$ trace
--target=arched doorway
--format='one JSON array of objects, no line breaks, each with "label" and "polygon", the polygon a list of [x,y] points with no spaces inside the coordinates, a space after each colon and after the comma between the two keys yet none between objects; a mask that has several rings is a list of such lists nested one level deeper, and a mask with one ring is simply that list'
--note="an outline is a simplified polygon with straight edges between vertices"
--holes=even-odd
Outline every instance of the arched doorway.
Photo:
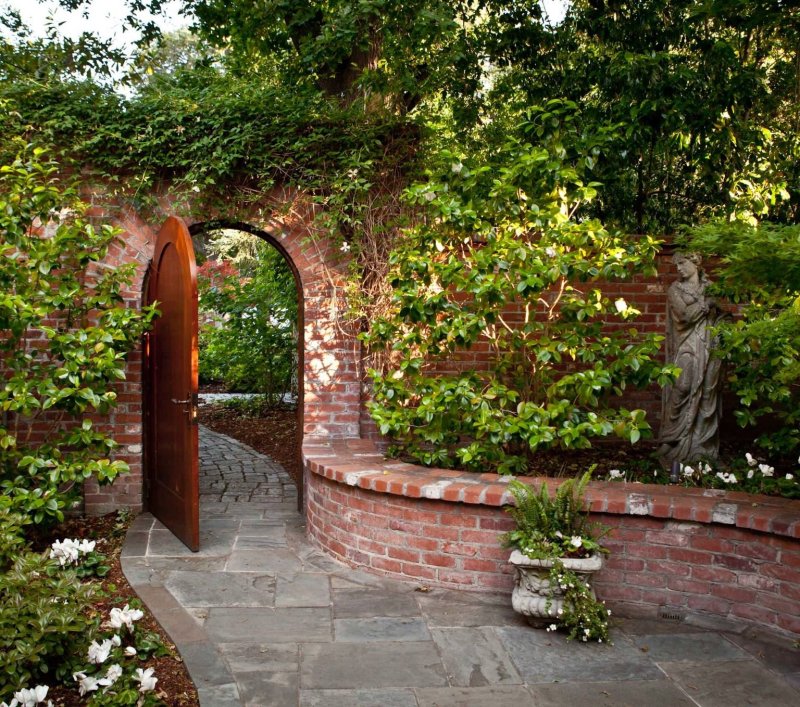
[{"label": "arched doorway", "polygon": [[[200,384],[217,384],[218,388],[235,395],[245,394],[252,397],[232,400],[228,412],[219,419],[208,413],[208,406],[201,407],[201,422],[217,431],[233,437],[274,459],[288,471],[298,489],[298,510],[302,510],[302,469],[300,445],[303,422],[304,382],[303,300],[300,275],[292,257],[283,246],[282,239],[271,232],[244,222],[217,219],[194,224],[190,228],[199,264],[200,316]],[[287,406],[292,411],[287,422]]]},{"label": "arched doorway", "polygon": [[[162,314],[144,342],[144,369],[145,505],[191,550],[199,550],[199,472],[197,418],[198,346],[197,287],[196,266],[190,231],[180,219],[170,217],[159,233],[145,288],[145,304],[156,304]],[[298,271],[285,249],[269,233],[238,222],[213,221],[193,224],[191,231],[195,234],[214,229],[230,228],[256,235],[274,246],[291,269],[297,301],[297,424],[302,428],[303,394],[303,357],[302,290]],[[302,475],[298,475],[298,511],[303,509]],[[295,454],[300,458],[300,437],[298,433]]]}]

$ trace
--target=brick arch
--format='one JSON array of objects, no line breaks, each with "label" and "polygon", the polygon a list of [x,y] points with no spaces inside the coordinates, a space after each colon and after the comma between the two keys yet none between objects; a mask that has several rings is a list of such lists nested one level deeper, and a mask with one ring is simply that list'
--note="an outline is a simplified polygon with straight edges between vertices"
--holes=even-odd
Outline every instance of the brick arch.
[{"label": "brick arch", "polygon": [[[277,218],[281,205],[293,205],[290,194],[273,194],[261,201],[225,210],[210,210],[184,200],[174,201],[163,193],[156,196],[157,207],[147,218],[130,206],[104,200],[101,189],[99,195],[92,191],[90,216],[121,229],[120,241],[110,249],[106,262],[111,265],[133,263],[136,267],[132,283],[123,295],[129,307],[140,308],[147,269],[152,258],[158,229],[169,215],[181,215],[193,233],[211,224],[244,230],[260,236],[277,248],[287,260],[295,274],[301,306],[301,417],[303,439],[341,439],[358,437],[360,432],[361,381],[360,348],[356,327],[342,322],[344,301],[340,294],[346,271],[346,261],[330,239],[312,237],[311,221],[314,215],[309,209],[288,208],[289,217]],[[119,456],[130,464],[131,473],[119,479],[110,487],[99,487],[93,482],[88,483],[85,492],[85,506],[88,513],[104,513],[123,507],[142,510],[142,479],[143,421],[141,356],[135,352],[129,359],[126,370],[127,379],[118,386],[119,407],[104,421],[121,446]]]}]

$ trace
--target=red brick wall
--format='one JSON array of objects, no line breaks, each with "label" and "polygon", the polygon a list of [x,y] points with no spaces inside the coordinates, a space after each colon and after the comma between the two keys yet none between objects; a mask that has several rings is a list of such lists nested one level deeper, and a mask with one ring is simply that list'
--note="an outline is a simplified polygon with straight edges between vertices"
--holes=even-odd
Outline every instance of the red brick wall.
[{"label": "red brick wall", "polygon": [[[800,502],[745,494],[608,482],[592,484],[588,497],[596,519],[613,529],[605,544],[612,550],[606,565],[594,582],[598,595],[623,614],[656,616],[661,609],[756,623],[800,635]],[[514,580],[507,562],[509,551],[500,547],[499,536],[512,526],[502,507],[512,499],[497,476],[424,469],[407,464],[387,462],[363,440],[322,445],[305,444],[308,534],[317,545],[344,562],[379,574],[435,586],[454,587],[476,591],[509,591]]]},{"label": "red brick wall", "polygon": [[[118,226],[122,231],[120,242],[112,247],[106,260],[109,265],[136,263],[135,280],[124,296],[128,307],[141,307],[144,280],[159,227],[169,215],[180,214],[189,226],[212,220],[243,224],[258,232],[285,254],[294,268],[302,295],[303,337],[302,375],[303,415],[302,425],[304,437],[344,438],[358,436],[361,402],[360,345],[355,336],[356,330],[342,325],[342,313],[346,310],[340,287],[345,269],[344,259],[329,239],[312,239],[311,226],[313,215],[294,193],[278,190],[256,203],[231,204],[229,209],[202,210],[185,200],[177,201],[171,196],[167,185],[155,198],[156,205],[147,218],[114,200],[99,184],[84,189],[84,198],[92,204],[90,215],[100,221]],[[126,368],[126,380],[118,385],[119,406],[111,415],[97,420],[121,446],[117,456],[129,463],[132,473],[119,478],[112,486],[100,487],[92,481],[85,488],[85,510],[98,515],[124,506],[136,511],[142,510],[143,450],[143,422],[141,352],[137,350],[130,356]]]}]

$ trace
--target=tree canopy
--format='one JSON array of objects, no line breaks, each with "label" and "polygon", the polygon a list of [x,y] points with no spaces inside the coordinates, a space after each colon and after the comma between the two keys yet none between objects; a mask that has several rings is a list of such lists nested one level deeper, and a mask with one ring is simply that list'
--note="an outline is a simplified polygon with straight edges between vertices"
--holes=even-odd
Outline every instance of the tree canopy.
[{"label": "tree canopy", "polygon": [[[310,0],[184,0],[183,11],[191,20],[194,36],[163,36],[141,12],[160,9],[164,0],[127,0],[130,25],[142,31],[140,45],[120,88],[107,67],[122,57],[93,37],[70,43],[54,32],[33,44],[13,14],[2,19],[9,31],[0,48],[0,157],[13,158],[19,147],[13,136],[54,147],[63,164],[97,173],[141,205],[150,186],[163,179],[174,189],[228,207],[277,185],[290,186],[318,207],[322,237],[333,238],[352,256],[353,311],[369,328],[384,314],[394,317],[387,330],[406,325],[404,303],[431,289],[415,258],[440,266],[441,253],[468,251],[477,258],[484,243],[519,240],[527,249],[514,275],[521,282],[535,279],[530,263],[539,263],[557,230],[586,234],[590,240],[603,231],[626,246],[683,235],[711,255],[725,255],[729,244],[790,242],[800,218],[800,8],[794,0],[573,0],[562,22],[551,24],[537,0]],[[748,314],[748,329],[725,338],[741,382],[745,371],[759,371],[759,350],[794,356],[796,318],[781,316],[800,293],[793,286],[769,290]],[[793,379],[778,389],[757,382],[740,387],[740,401],[771,415],[778,406],[796,407]],[[476,263],[469,275],[492,277],[496,263]],[[787,334],[770,349],[763,335],[780,331]],[[642,426],[638,417],[622,433],[631,440]],[[741,409],[740,422],[749,424],[762,415]],[[800,444],[791,436],[772,445],[785,450]],[[475,249],[461,247],[470,230],[478,241]],[[63,6],[79,10],[87,0],[61,0]],[[538,215],[558,203],[558,219]],[[456,344],[469,349],[475,331]],[[453,383],[434,376],[431,387]],[[497,385],[509,385],[502,370]]]}]

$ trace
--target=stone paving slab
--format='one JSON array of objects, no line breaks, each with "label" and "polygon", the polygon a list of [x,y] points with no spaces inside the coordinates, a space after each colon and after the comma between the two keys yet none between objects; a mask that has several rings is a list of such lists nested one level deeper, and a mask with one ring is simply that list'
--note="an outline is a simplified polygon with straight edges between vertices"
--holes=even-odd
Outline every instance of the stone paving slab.
[{"label": "stone paving slab", "polygon": [[[530,688],[536,707],[563,707],[567,705],[587,705],[594,707],[693,707],[697,704],[678,687],[665,681],[644,681],[630,680],[622,682],[586,682],[546,685],[540,685]],[[738,703],[732,702],[727,707],[733,707]]]},{"label": "stone paving slab", "polygon": [[431,635],[424,621],[420,618],[392,617],[375,617],[367,618],[334,619],[334,633],[336,641],[347,642],[407,641],[426,641],[431,639]]},{"label": "stone paving slab", "polygon": [[330,607],[331,599],[328,578],[326,574],[315,572],[304,572],[302,573],[277,577],[277,584],[275,602],[276,607]]},{"label": "stone paving slab", "polygon": [[218,647],[230,666],[232,671],[239,673],[263,670],[272,673],[280,673],[297,672],[299,668],[299,644],[263,643],[256,644],[248,643],[219,643]]},{"label": "stone paving slab", "polygon": [[491,628],[455,628],[453,629],[432,629],[433,637],[446,668],[451,685],[470,687],[478,687],[509,684],[522,684],[522,679],[501,642]]},{"label": "stone paving slab", "polygon": [[398,689],[370,690],[363,689],[345,690],[302,690],[300,707],[417,707],[418,703],[413,691],[409,689],[402,690]]},{"label": "stone paving slab", "polygon": [[748,660],[750,656],[723,636],[716,634],[695,634],[651,635],[637,636],[634,640],[635,645],[647,652],[650,659],[660,663],[666,661],[692,662],[699,663],[714,661]]},{"label": "stone paving slab", "polygon": [[202,707],[324,707],[572,707],[579,705],[654,707],[755,705],[768,707],[800,704],[800,652],[782,637],[745,631],[724,623],[701,625],[651,619],[622,619],[613,632],[613,646],[567,642],[563,636],[533,629],[510,608],[510,598],[436,589],[420,592],[420,583],[402,583],[348,568],[323,554],[306,541],[303,517],[296,512],[296,493],[287,474],[273,461],[228,438],[201,428],[201,551],[192,554],[148,513],[135,518],[123,549],[123,570],[140,596],[174,640],[198,688]]},{"label": "stone paving slab", "polygon": [[518,707],[522,705],[539,705],[538,700],[534,700],[529,689],[522,686],[493,686],[491,687],[473,687],[469,688],[457,687],[418,689],[415,691],[418,707]]},{"label": "stone paving slab", "polygon": [[275,547],[268,550],[234,550],[230,553],[226,568],[227,572],[261,572],[291,574],[296,574],[302,571],[304,565],[293,551],[283,548]]},{"label": "stone paving slab", "polygon": [[368,589],[361,587],[349,587],[345,588],[334,588],[332,592],[335,618],[362,618],[382,616],[387,617],[414,617],[421,616],[420,608],[414,596],[409,593],[388,593],[384,591]]},{"label": "stone paving slab", "polygon": [[420,686],[447,686],[448,681],[434,644],[430,642],[402,642],[309,644],[303,648],[301,659],[301,687],[315,689],[348,688],[382,688]]},{"label": "stone paving slab", "polygon": [[329,608],[214,608],[209,611],[204,627],[211,639],[217,642],[282,642],[289,638],[301,642],[320,642],[332,640],[332,631]]},{"label": "stone paving slab", "polygon": [[601,677],[605,680],[655,680],[663,677],[663,673],[648,657],[627,638],[620,634],[613,635],[613,645],[589,643],[583,644],[568,640],[560,634],[548,633],[540,629],[503,627],[496,629],[499,638],[524,680],[530,684],[555,682],[582,681],[588,676]]},{"label": "stone paving slab", "polygon": [[163,573],[163,584],[182,605],[189,607],[270,607],[275,605],[276,578],[272,575],[256,573],[239,573],[191,571],[176,571]]},{"label": "stone paving slab", "polygon": [[800,704],[800,694],[763,665],[750,661],[746,662],[736,661],[727,663],[705,663],[701,665],[686,663],[662,663],[661,667],[669,678],[697,703],[705,707],[729,707],[733,705],[753,705],[757,707],[787,707]]},{"label": "stone paving slab", "polygon": [[269,672],[262,670],[235,674],[241,698],[243,704],[249,707],[263,707],[267,705],[296,705],[299,688],[299,677],[296,671],[281,673]]},{"label": "stone paving slab", "polygon": [[430,625],[438,627],[469,627],[492,626],[505,626],[528,627],[526,620],[511,607],[510,601],[502,604],[481,604],[473,602],[454,600],[452,596],[422,595],[417,600]]}]

